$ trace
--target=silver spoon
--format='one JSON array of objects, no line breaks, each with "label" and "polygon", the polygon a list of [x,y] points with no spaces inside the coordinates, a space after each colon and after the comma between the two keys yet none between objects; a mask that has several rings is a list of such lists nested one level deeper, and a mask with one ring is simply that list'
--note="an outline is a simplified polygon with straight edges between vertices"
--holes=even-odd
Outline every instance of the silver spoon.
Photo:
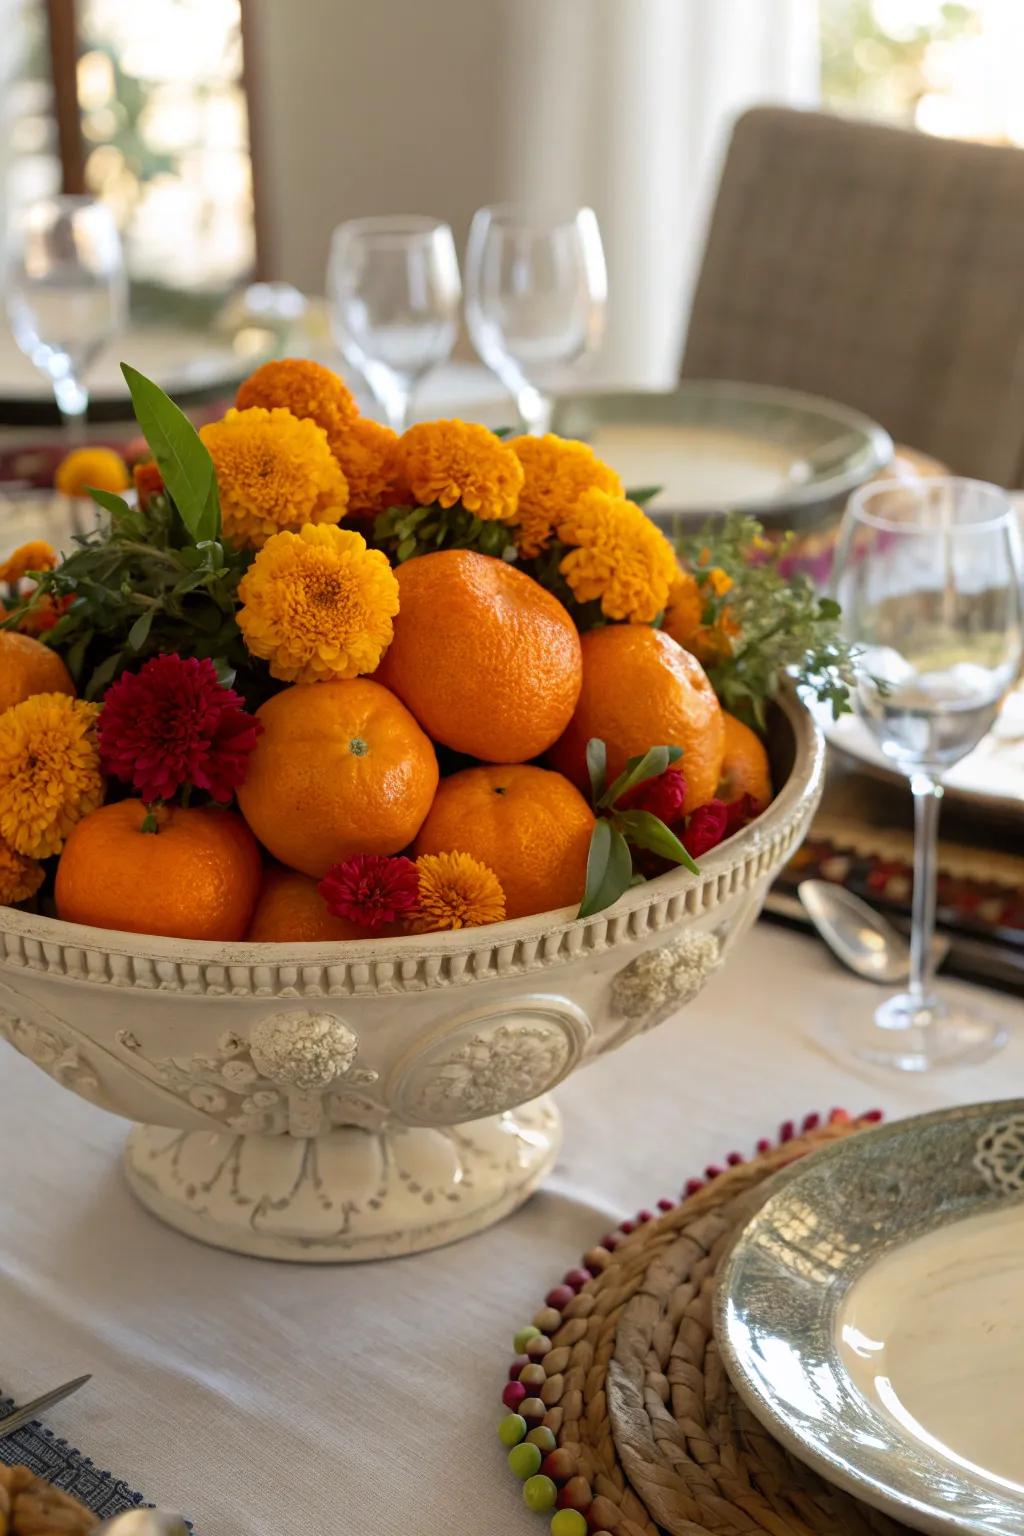
[{"label": "silver spoon", "polygon": [[[799,898],[818,932],[839,960],[861,977],[882,984],[895,985],[906,981],[909,975],[910,948],[908,942],[888,921],[861,899],[841,886],[825,880],[806,880],[798,886]],[[949,952],[949,940],[936,934],[933,945],[933,963],[938,968]]]},{"label": "silver spoon", "polygon": [[91,1536],[188,1536],[188,1528],[180,1516],[164,1511],[152,1509],[138,1509],[121,1514],[103,1522],[92,1531]]}]

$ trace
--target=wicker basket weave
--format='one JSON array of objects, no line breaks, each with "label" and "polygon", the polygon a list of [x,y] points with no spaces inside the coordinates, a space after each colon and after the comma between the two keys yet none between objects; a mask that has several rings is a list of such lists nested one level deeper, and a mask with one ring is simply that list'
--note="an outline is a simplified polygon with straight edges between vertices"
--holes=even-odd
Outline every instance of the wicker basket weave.
[{"label": "wicker basket weave", "polygon": [[826,1483],[783,1450],[744,1408],[727,1377],[711,1331],[716,1274],[731,1239],[765,1197],[762,1187],[771,1174],[810,1150],[864,1127],[843,1118],[809,1132],[719,1175],[661,1218],[641,1225],[613,1250],[592,1250],[584,1260],[594,1276],[565,1306],[543,1362],[548,1377],[539,1395],[548,1411],[543,1421],[556,1435],[565,1477],[558,1478],[575,1507],[586,1509],[591,1532],[614,1532],[616,1536],[695,1536],[706,1531],[731,1536],[860,1536],[906,1529]]}]

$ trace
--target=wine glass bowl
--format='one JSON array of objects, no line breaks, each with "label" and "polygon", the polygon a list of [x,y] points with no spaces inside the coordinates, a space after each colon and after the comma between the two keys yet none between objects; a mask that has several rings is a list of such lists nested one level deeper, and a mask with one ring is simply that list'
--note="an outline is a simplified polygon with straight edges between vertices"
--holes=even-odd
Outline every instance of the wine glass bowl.
[{"label": "wine glass bowl", "polygon": [[938,814],[944,773],[975,748],[994,723],[1004,699],[1019,674],[1024,653],[1021,534],[1018,514],[1004,491],[981,481],[951,478],[887,481],[864,486],[850,500],[837,549],[835,586],[847,637],[858,648],[855,707],[887,758],[909,778],[915,806],[915,859],[910,990],[884,1002],[871,1020],[836,1021],[830,1031],[858,1055],[908,1070],[922,1070],[963,1059],[979,1059],[1002,1043],[1002,1029],[984,1017],[950,1005],[934,992],[930,957],[935,918]]},{"label": "wine glass bowl", "polygon": [[470,336],[480,357],[515,398],[525,426],[531,431],[546,432],[550,423],[553,391],[564,371],[595,350],[603,334],[607,293],[607,276],[598,222],[592,208],[549,212],[509,205],[483,208],[473,218],[466,257],[466,318]]},{"label": "wine glass bowl", "polygon": [[362,374],[395,431],[403,431],[407,423],[413,392],[426,373],[449,358],[456,338],[462,285],[451,227],[432,218],[410,216],[358,218],[341,224],[333,232],[328,268],[328,290],[332,331],[336,344],[348,362]]},{"label": "wine glass bowl", "polygon": [[56,196],[30,204],[13,226],[14,241],[9,260],[6,302],[12,332],[19,348],[51,382],[59,410],[73,436],[83,426],[88,406],[87,371],[99,353],[124,323],[127,307],[127,289],[121,240],[110,209],[88,196]]}]

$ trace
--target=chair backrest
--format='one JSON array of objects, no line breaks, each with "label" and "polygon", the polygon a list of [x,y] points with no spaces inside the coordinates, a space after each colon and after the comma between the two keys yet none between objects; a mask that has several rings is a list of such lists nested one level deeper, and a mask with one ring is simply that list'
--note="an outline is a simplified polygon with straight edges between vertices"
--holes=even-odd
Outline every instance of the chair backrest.
[{"label": "chair backrest", "polygon": [[696,291],[682,369],[683,377],[727,378],[811,391],[859,408],[881,422],[897,440],[943,459],[955,472],[1018,486],[1024,467],[1024,151],[934,138],[916,132],[810,112],[759,107],[744,114],[735,125],[716,201]]}]

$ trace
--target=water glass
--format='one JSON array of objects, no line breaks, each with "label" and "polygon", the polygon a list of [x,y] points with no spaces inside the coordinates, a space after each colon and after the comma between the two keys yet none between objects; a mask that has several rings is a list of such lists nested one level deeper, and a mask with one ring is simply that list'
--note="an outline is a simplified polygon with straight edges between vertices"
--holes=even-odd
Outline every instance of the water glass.
[{"label": "water glass", "polygon": [[29,204],[13,225],[6,298],[11,330],[20,349],[49,380],[70,438],[82,437],[88,405],[87,372],[96,357],[122,326],[127,312],[127,287],[121,241],[113,215],[106,206],[87,196],[56,196]]},{"label": "water glass", "polygon": [[842,525],[836,561],[835,589],[848,638],[858,647],[856,709],[889,761],[909,778],[916,813],[911,968],[909,990],[886,1000],[873,1014],[834,1022],[842,1044],[863,1058],[913,1072],[989,1054],[1004,1042],[1001,1026],[970,1006],[950,1003],[934,990],[931,955],[935,920],[939,813],[944,772],[975,748],[994,723],[1005,696],[1019,675],[1024,649],[1020,515],[1002,489],[961,477],[886,481],[865,486],[852,497]]},{"label": "water glass", "polygon": [[337,226],[332,237],[327,278],[331,323],[335,341],[347,361],[362,373],[392,427],[401,433],[407,425],[413,393],[423,376],[449,358],[456,336],[462,285],[451,227],[434,219],[415,216],[357,218]]},{"label": "water glass", "polygon": [[514,397],[525,428],[539,434],[549,430],[554,388],[567,370],[597,348],[604,330],[608,280],[597,217],[589,207],[553,212],[510,206],[479,209],[472,223],[466,258],[466,321],[478,354]]}]

